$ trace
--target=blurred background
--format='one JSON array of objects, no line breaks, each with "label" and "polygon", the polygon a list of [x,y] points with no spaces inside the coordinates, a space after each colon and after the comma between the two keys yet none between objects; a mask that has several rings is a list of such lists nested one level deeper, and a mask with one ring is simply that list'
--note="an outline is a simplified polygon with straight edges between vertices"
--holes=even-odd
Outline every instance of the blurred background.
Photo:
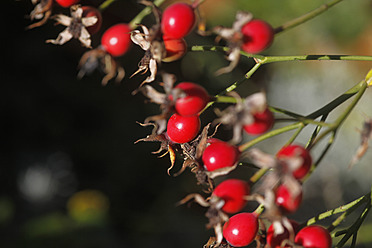
[{"label": "blurred background", "polygon": [[[135,123],[159,112],[158,106],[145,102],[143,95],[130,95],[148,75],[138,75],[129,80],[144,52],[133,44],[129,52],[118,59],[128,74],[120,84],[110,82],[106,87],[101,86],[102,73],[96,71],[80,80],[76,80],[78,60],[86,50],[74,39],[62,46],[44,43],[48,39],[54,39],[64,28],[49,20],[46,25],[30,30],[24,28],[32,22],[27,17],[33,8],[30,0],[5,0],[3,7],[1,100],[0,201],[0,247],[75,247],[86,248],[117,247],[201,247],[214,232],[205,228],[207,220],[204,216],[206,209],[194,204],[187,206],[176,206],[177,202],[189,193],[201,192],[192,173],[188,171],[177,177],[167,176],[168,157],[159,158],[150,152],[158,150],[158,144],[141,142],[134,145],[135,141],[146,136],[151,130]],[[371,62],[309,61],[280,63],[265,65],[237,90],[243,96],[259,90],[267,91],[269,104],[305,115],[323,106],[360,81],[372,66]],[[293,218],[301,222],[317,214],[353,200],[369,192],[372,180],[372,152],[368,152],[351,171],[347,167],[360,142],[358,131],[366,118],[372,118],[372,94],[368,90],[340,131],[330,152],[304,186],[304,202]],[[339,54],[372,55],[372,2],[368,0],[345,0],[322,15],[300,26],[277,35],[272,46],[262,54],[270,55]],[[207,29],[216,25],[231,26],[237,10],[247,10],[276,27],[327,2],[323,0],[262,0],[258,1],[236,0],[205,0],[200,11],[207,19]],[[179,61],[162,65],[161,69],[176,74],[178,81],[187,80],[201,83],[213,96],[240,78],[254,65],[250,59],[242,58],[238,67],[231,74],[215,77],[214,72],[228,63],[220,52],[190,52]],[[92,36],[92,46],[96,48],[105,29],[118,22],[128,22],[144,7],[133,0],[118,0],[103,12],[103,24],[100,32]],[[258,144],[263,151],[274,154],[293,133],[288,133]],[[360,231],[357,247],[371,247],[372,217],[368,217]],[[194,32],[186,38],[189,46],[214,44],[214,37],[200,37]],[[230,176],[248,179],[252,172],[249,168],[240,168]],[[315,127],[309,127],[297,138],[296,143],[305,143]],[[231,139],[231,130],[220,128],[216,138]],[[201,117],[204,125],[215,118],[212,108]],[[103,1],[82,0],[82,4],[98,7]],[[346,105],[341,105],[328,119],[335,119]],[[321,143],[311,152],[316,159],[323,147]],[[68,10],[55,6],[54,12],[68,14]],[[154,20],[151,15],[142,21],[150,26]],[[356,215],[351,215],[343,225],[350,225]],[[253,138],[245,136],[243,143]],[[162,7],[172,3],[168,0]],[[279,122],[274,128],[282,126]]]}]

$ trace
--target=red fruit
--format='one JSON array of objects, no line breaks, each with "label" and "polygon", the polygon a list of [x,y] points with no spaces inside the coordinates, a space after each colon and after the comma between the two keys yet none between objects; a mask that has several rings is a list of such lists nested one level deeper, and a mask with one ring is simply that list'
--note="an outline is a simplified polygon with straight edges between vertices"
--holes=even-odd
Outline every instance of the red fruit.
[{"label": "red fruit", "polygon": [[[280,234],[275,235],[275,231],[273,223],[268,229],[267,231],[267,235],[266,240],[269,247],[274,248],[281,248],[282,246],[281,245],[283,241],[288,239],[290,238],[290,234],[287,228],[284,227],[284,232]],[[292,226],[294,234],[296,234],[297,233],[299,229],[299,225],[296,221],[292,220],[289,220]],[[282,247],[290,247],[292,246],[288,245]]]},{"label": "red fruit", "polygon": [[299,231],[295,238],[295,243],[304,247],[305,248],[331,248],[332,246],[332,239],[327,229],[326,229],[321,226],[314,225],[312,226],[308,226],[304,228]]},{"label": "red fruit", "polygon": [[280,185],[277,189],[275,193],[276,198],[275,200],[277,205],[286,213],[292,213],[296,211],[300,205],[302,201],[302,192],[295,197],[294,197],[285,185]]},{"label": "red fruit", "polygon": [[81,0],[56,0],[57,3],[61,6],[66,8],[78,3]]},{"label": "red fruit", "polygon": [[274,117],[272,112],[267,108],[266,107],[265,111],[256,113],[253,116],[254,118],[254,122],[250,124],[246,125],[243,126],[244,129],[248,134],[253,135],[258,135],[264,133],[270,129],[271,129],[274,123]]},{"label": "red fruit", "polygon": [[164,62],[172,62],[177,60],[181,58],[186,54],[187,48],[187,44],[185,40],[181,38],[182,39],[177,39],[169,38],[164,36],[163,38],[164,44],[166,51],[166,57],[161,60]]},{"label": "red fruit", "polygon": [[242,197],[249,195],[250,191],[250,185],[245,181],[237,179],[229,179],[222,182],[214,189],[213,194],[214,195],[224,200],[224,204],[222,210],[227,213],[235,213],[241,210],[245,205],[247,201]]},{"label": "red fruit", "polygon": [[303,159],[303,163],[299,166],[299,168],[294,171],[293,172],[293,176],[297,179],[301,179],[306,176],[310,169],[312,164],[312,159],[310,154],[308,150],[299,145],[288,145],[290,146],[283,147],[277,154],[277,158],[286,158],[295,156],[299,156]]},{"label": "red fruit", "polygon": [[239,157],[239,153],[238,149],[234,146],[226,142],[221,141],[219,142],[214,142],[207,146],[203,153],[202,158],[204,165],[208,171],[215,171],[213,170],[234,166],[237,161]]},{"label": "red fruit", "polygon": [[210,99],[207,91],[201,86],[197,84],[190,82],[183,82],[174,87],[177,89],[181,89],[185,93],[185,97],[178,98],[175,102],[175,109],[178,114],[184,116],[192,116],[198,114],[206,106]]},{"label": "red fruit", "polygon": [[262,20],[257,19],[253,19],[245,24],[240,31],[243,35],[243,41],[242,50],[248,53],[258,53],[264,50],[271,45],[274,38],[274,31],[271,25],[266,22]]},{"label": "red fruit", "polygon": [[86,28],[91,35],[96,33],[100,30],[102,23],[102,16],[99,10],[93,7],[89,6],[82,6],[83,13],[82,16],[85,17],[97,16],[97,22],[93,25]]},{"label": "red fruit", "polygon": [[189,5],[185,3],[174,3],[166,8],[163,13],[161,23],[161,29],[164,35],[170,38],[179,39],[185,37],[192,29],[195,23],[195,16],[194,9]]},{"label": "red fruit", "polygon": [[185,117],[177,114],[173,114],[168,121],[167,126],[167,134],[170,140],[176,143],[186,143],[194,139],[198,133],[201,125],[200,119],[198,115],[193,116],[189,117]]},{"label": "red fruit", "polygon": [[258,230],[258,219],[256,215],[252,213],[248,213],[240,213],[233,216],[224,224],[223,229],[223,235],[229,244],[236,247],[242,247],[247,245],[251,243],[255,238],[257,234]]},{"label": "red fruit", "polygon": [[114,25],[105,31],[101,39],[101,43],[104,48],[107,52],[113,56],[120,56],[126,53],[129,48],[131,43],[130,34],[131,30],[129,26],[127,24],[122,23]]}]

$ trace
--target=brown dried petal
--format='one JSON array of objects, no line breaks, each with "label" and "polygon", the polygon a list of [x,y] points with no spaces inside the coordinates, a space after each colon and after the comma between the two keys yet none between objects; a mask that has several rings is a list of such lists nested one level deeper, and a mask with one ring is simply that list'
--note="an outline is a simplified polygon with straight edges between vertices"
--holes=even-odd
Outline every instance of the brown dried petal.
[{"label": "brown dried petal", "polygon": [[261,92],[257,93],[255,93],[249,96],[244,100],[244,106],[245,104],[246,108],[249,108],[251,113],[262,112],[266,109],[267,105],[266,97],[265,93]]},{"label": "brown dried petal", "polygon": [[168,95],[172,94],[173,87],[175,82],[176,82],[176,76],[174,74],[166,73],[162,73],[163,83],[163,87],[166,94]]},{"label": "brown dried petal", "polygon": [[59,24],[61,24],[67,27],[71,25],[73,18],[70,17],[62,14],[58,14],[60,15],[57,15],[53,17],[57,22]]},{"label": "brown dried petal", "polygon": [[145,51],[149,49],[151,44],[152,43],[147,40],[148,33],[148,29],[145,26],[141,25],[144,31],[144,33],[142,33],[138,30],[135,30],[131,32],[131,38],[132,42],[140,46]]},{"label": "brown dried petal", "polygon": [[85,47],[90,48],[91,48],[91,42],[90,35],[86,28],[84,27],[82,27],[81,30],[80,37],[79,35],[79,40]]},{"label": "brown dried petal", "polygon": [[207,171],[205,172],[208,177],[212,179],[217,178],[215,177],[226,175],[230,173],[232,171],[237,168],[238,163],[237,163],[233,166],[231,166],[222,168],[212,171]]},{"label": "brown dried petal", "polygon": [[363,124],[363,128],[361,132],[361,142],[355,154],[351,160],[348,167],[351,168],[362,158],[367,151],[369,147],[369,139],[372,139],[372,119],[368,119],[370,120],[366,120]]},{"label": "brown dried petal", "polygon": [[228,53],[227,60],[230,61],[230,64],[226,67],[221,68],[215,72],[215,75],[218,76],[223,74],[230,73],[237,65],[239,61],[240,57],[240,49],[241,48],[235,47],[231,49],[230,50]]},{"label": "brown dried petal", "polygon": [[271,155],[265,153],[256,148],[253,148],[249,150],[244,154],[251,160],[251,162],[260,168],[274,168],[278,167],[278,161]]},{"label": "brown dried petal", "polygon": [[166,94],[158,92],[157,90],[152,87],[148,85],[145,85],[145,86],[141,88],[141,92],[153,102],[157,104],[164,104],[167,99],[167,98]]},{"label": "brown dried petal", "polygon": [[209,207],[210,205],[210,203],[206,200],[199,194],[193,193],[195,194],[190,194],[177,203],[177,205],[181,205],[186,203],[187,202],[191,200],[193,200],[199,204],[200,205],[204,207]]},{"label": "brown dried petal", "polygon": [[52,39],[46,40],[46,43],[50,43],[59,45],[63,45],[64,44],[73,38],[73,36],[69,31],[67,27],[65,30],[60,33],[59,33],[58,37],[54,40]]},{"label": "brown dried petal", "polygon": [[96,16],[91,16],[89,17],[85,17],[81,19],[83,25],[86,27],[92,26],[97,23],[98,19]]},{"label": "brown dried petal", "polygon": [[243,11],[238,11],[236,14],[236,19],[234,23],[233,24],[232,28],[237,32],[241,32],[242,27],[248,22],[252,20],[253,18],[253,14],[249,12]]}]

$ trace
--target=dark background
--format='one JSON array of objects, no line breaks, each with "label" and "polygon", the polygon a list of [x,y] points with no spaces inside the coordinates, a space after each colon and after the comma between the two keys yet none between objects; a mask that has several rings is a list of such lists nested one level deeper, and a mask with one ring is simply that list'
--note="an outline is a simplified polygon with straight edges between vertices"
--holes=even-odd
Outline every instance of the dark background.
[{"label": "dark background", "polygon": [[[44,43],[48,39],[54,39],[64,28],[49,20],[46,25],[32,30],[24,30],[31,23],[27,16],[33,8],[30,0],[17,1],[7,0],[3,2],[2,28],[2,71],[0,89],[1,132],[0,141],[0,247],[72,247],[89,248],[112,247],[201,247],[214,232],[206,229],[205,209],[195,204],[189,206],[176,206],[177,202],[189,193],[201,192],[201,188],[196,185],[194,176],[188,171],[175,178],[167,175],[168,157],[159,158],[150,152],[158,150],[158,144],[141,142],[134,145],[135,141],[146,136],[152,130],[136,124],[159,111],[157,106],[147,103],[142,95],[130,95],[146,76],[138,75],[129,80],[129,75],[136,71],[138,62],[143,55],[143,51],[133,45],[130,51],[118,59],[126,71],[126,78],[119,84],[110,81],[106,87],[101,86],[102,73],[96,71],[80,80],[76,80],[78,60],[86,50],[74,39],[62,46]],[[349,29],[342,22],[350,17],[340,18],[343,12],[330,12],[330,18],[314,22],[314,26],[304,26],[304,30],[310,30],[314,27],[323,27],[323,32],[315,33],[312,41],[300,30],[300,35],[289,31],[287,36],[281,34],[267,53],[280,54],[284,52],[299,53],[294,49],[300,47],[305,54],[315,47],[325,47],[316,42],[316,35],[328,34],[320,38],[338,40],[347,50],[359,36],[369,26],[362,14],[355,17]],[[201,83],[213,95],[225,88],[227,84],[241,78],[253,62],[243,58],[239,66],[231,74],[215,78],[213,72],[227,63],[221,54],[206,56],[186,56],[183,60],[161,66],[162,70],[176,73],[178,81],[191,80]],[[225,15],[212,16],[211,25],[218,23],[229,25],[236,11],[228,6],[239,8],[247,5],[259,15],[265,16],[264,10],[269,21],[279,23],[306,12],[324,2],[305,1],[305,5],[288,2],[287,12],[277,13],[276,0],[253,4],[246,1],[232,1],[230,6],[216,0],[211,6],[219,4]],[[103,25],[101,31],[92,37],[92,47],[98,47],[103,30],[119,22],[128,22],[144,7],[134,1],[119,0],[103,12]],[[273,77],[273,68],[264,68],[256,73],[249,86],[243,86],[240,90],[244,94],[261,89],[270,89],[267,84]],[[319,197],[312,196],[297,217],[302,221],[326,209],[324,201]],[[213,38],[203,38],[191,33],[187,38],[188,44],[213,44]],[[241,169],[232,176],[247,178],[250,173],[247,169]],[[207,111],[202,121],[204,125],[214,117],[213,111]],[[221,129],[217,136],[223,139],[229,139],[229,130]],[[77,196],[79,204],[71,207],[68,203],[72,196]],[[359,193],[359,187],[354,181],[346,187]],[[87,1],[82,4],[97,6],[103,1]],[[145,25],[154,22],[151,16],[144,19]],[[56,6],[55,13],[61,12],[68,14],[66,10]],[[370,5],[362,10],[370,14]],[[352,201],[359,194],[345,198]],[[355,10],[350,5],[343,9]],[[362,46],[356,46],[358,54]]]}]

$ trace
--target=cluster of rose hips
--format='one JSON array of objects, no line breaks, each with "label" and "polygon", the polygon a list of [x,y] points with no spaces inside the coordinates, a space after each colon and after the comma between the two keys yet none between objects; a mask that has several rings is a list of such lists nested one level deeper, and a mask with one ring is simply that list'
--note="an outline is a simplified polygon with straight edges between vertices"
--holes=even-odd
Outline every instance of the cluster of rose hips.
[{"label": "cluster of rose hips", "polygon": [[[294,221],[285,216],[297,210],[302,200],[302,181],[308,173],[313,162],[308,150],[301,146],[292,144],[284,147],[273,157],[256,149],[241,151],[237,145],[240,141],[244,132],[249,135],[260,135],[271,129],[275,120],[266,102],[265,93],[256,93],[242,100],[236,92],[229,95],[236,99],[236,103],[219,112],[216,123],[231,126],[234,132],[232,140],[228,142],[214,138],[209,133],[210,123],[201,130],[200,115],[207,106],[215,100],[202,86],[192,82],[182,82],[177,84],[174,75],[162,72],[164,93],[160,92],[148,84],[156,80],[157,69],[161,62],[171,62],[181,58],[187,51],[187,45],[184,39],[194,28],[197,17],[195,11],[200,2],[189,4],[178,2],[169,6],[162,11],[150,1],[140,2],[152,7],[157,22],[151,27],[139,25],[142,31],[132,30],[128,24],[124,23],[115,24],[103,33],[100,46],[85,53],[81,59],[79,77],[100,66],[107,73],[102,82],[104,85],[117,74],[117,80],[124,78],[124,70],[114,58],[124,55],[128,51],[131,41],[141,47],[146,52],[139,64],[139,70],[132,75],[150,70],[151,75],[145,79],[136,92],[141,92],[152,101],[160,105],[161,114],[148,117],[143,125],[150,125],[154,126],[152,134],[138,141],[161,141],[161,147],[156,153],[163,151],[170,154],[172,168],[178,154],[184,159],[183,167],[176,175],[188,168],[195,174],[199,184],[206,186],[210,196],[206,198],[198,194],[191,194],[180,202],[183,203],[193,199],[209,209],[206,214],[209,220],[209,227],[214,228],[216,236],[208,246],[213,247],[240,247],[245,246],[256,240],[258,245],[266,245],[270,247],[307,247],[326,248],[331,247],[332,242],[329,232],[321,226],[310,226],[302,228]],[[269,47],[274,39],[274,29],[265,21],[253,18],[252,14],[247,12],[238,12],[231,28],[217,26],[210,32],[225,40],[229,48],[227,59],[232,63],[227,67],[219,70],[218,74],[230,72],[237,65],[241,51],[257,54]],[[71,17],[59,14],[54,17],[59,23],[68,27],[54,40],[47,40],[47,42],[61,45],[75,37],[86,47],[91,48],[90,36],[99,30],[102,20],[100,12],[93,7],[77,5],[78,0],[56,0],[59,6],[71,8]],[[246,157],[256,166],[270,170],[262,181],[261,186],[262,194],[251,192],[252,182],[237,179],[227,179],[215,187],[213,179],[222,175],[226,175],[237,167],[239,162]],[[53,0],[41,1],[33,0],[35,8],[30,15],[32,19],[42,19],[39,23],[31,24],[30,28],[42,25],[51,15]],[[256,200],[264,206],[265,212],[242,212],[248,200]],[[267,230],[260,220],[261,215],[273,223]],[[208,35],[205,29],[201,34]]]}]

